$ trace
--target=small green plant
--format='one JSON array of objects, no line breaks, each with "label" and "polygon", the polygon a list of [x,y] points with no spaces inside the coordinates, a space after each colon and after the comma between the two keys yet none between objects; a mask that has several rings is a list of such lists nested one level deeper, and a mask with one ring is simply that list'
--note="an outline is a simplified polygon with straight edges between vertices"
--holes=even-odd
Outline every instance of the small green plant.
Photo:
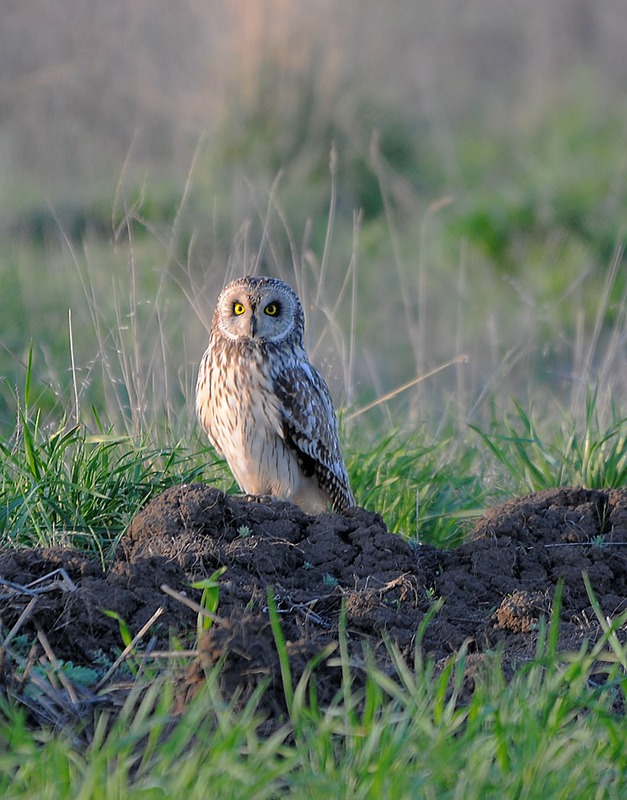
[{"label": "small green plant", "polygon": [[[101,672],[86,666],[77,665],[70,661],[59,660],[58,665],[62,673],[74,684],[88,688],[93,686],[101,676]],[[46,671],[40,666],[33,669],[43,675]]]},{"label": "small green plant", "polygon": [[[96,683],[103,669],[99,670],[79,664],[75,664],[70,660],[56,659],[54,665],[55,671],[57,669],[73,683],[80,686],[89,687]],[[20,679],[24,678],[24,668],[28,663],[28,654],[34,641],[23,633],[12,638],[10,646],[12,657],[17,656],[19,665],[16,673]],[[45,678],[50,668],[42,663],[32,665],[32,673]],[[32,681],[26,685],[26,692],[31,696],[41,691]],[[4,654],[6,659],[6,650]]]},{"label": "small green plant", "polygon": [[238,536],[241,538],[245,538],[251,535],[252,531],[250,527],[246,525],[241,525],[237,530]]},{"label": "small green plant", "polygon": [[125,647],[129,647],[132,641],[132,637],[128,625],[123,617],[117,612],[113,610],[103,609],[103,613],[107,616],[117,621],[118,623],[120,634]]},{"label": "small green plant", "polygon": [[227,566],[222,566],[213,572],[208,578],[191,583],[192,588],[198,589],[202,590],[200,605],[205,614],[199,612],[197,620],[197,634],[199,639],[203,631],[208,630],[214,622],[213,618],[219,605],[220,589],[219,579],[227,570]]},{"label": "small green plant", "polygon": [[[128,625],[126,621],[119,613],[114,610],[106,609],[102,609],[102,612],[108,617],[117,621],[120,633],[125,649],[131,647],[133,638]],[[126,663],[133,676],[136,677],[138,673],[139,668],[138,664],[134,663],[133,659],[128,659]]]}]

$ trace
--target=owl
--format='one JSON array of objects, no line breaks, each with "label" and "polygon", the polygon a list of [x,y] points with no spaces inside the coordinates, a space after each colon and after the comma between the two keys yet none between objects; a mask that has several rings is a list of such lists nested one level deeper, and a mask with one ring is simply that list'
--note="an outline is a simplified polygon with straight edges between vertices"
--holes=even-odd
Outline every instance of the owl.
[{"label": "owl", "polygon": [[196,409],[201,422],[212,444],[225,458],[242,491],[251,495],[271,495],[294,502],[310,515],[329,508],[339,513],[354,503],[346,468],[340,449],[337,420],[327,384],[310,362],[304,344],[304,312],[297,294],[283,281],[268,277],[245,276],[228,284],[219,296],[213,318],[209,342],[200,364],[196,390]]}]

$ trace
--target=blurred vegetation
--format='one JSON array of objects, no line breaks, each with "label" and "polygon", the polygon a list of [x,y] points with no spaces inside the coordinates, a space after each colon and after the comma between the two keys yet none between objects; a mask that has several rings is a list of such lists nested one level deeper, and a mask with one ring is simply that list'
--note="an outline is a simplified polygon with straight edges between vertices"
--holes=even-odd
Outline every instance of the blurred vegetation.
[{"label": "blurred vegetation", "polygon": [[98,419],[122,433],[143,431],[151,419],[187,431],[193,424],[191,394],[214,297],[226,278],[253,269],[279,275],[296,285],[307,307],[310,348],[337,396],[350,410],[464,353],[469,357],[364,416],[359,427],[457,423],[487,421],[511,396],[536,398],[549,415],[584,413],[586,388],[596,387],[609,424],[612,398],[625,396],[625,316],[627,284],[623,243],[627,204],[624,34],[627,26],[620,0],[592,8],[579,0],[555,0],[530,7],[484,0],[461,12],[456,3],[399,2],[392,15],[372,1],[341,5],[270,2],[190,3],[155,17],[151,5],[63,0],[62,11],[9,3],[0,34],[0,156],[0,314],[0,427],[12,430],[31,341],[34,384],[44,416],[85,421],[95,431]]}]

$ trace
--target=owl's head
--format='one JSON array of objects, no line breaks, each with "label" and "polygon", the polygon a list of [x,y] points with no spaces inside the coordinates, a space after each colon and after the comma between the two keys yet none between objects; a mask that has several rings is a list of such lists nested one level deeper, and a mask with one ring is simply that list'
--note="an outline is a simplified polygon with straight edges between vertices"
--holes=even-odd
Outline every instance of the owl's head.
[{"label": "owl's head", "polygon": [[304,313],[299,298],[291,287],[283,281],[269,277],[246,276],[232,282],[225,287],[219,296],[213,319],[212,329],[215,334],[221,335],[233,340],[255,342],[278,342],[289,338],[292,342],[302,345],[304,326]]}]

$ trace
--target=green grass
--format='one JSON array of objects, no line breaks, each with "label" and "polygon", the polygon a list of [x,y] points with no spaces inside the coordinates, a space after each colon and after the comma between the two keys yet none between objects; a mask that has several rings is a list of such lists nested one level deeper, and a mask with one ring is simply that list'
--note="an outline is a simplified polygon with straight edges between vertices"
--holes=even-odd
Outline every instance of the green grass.
[{"label": "green grass", "polygon": [[32,421],[20,413],[19,427],[11,440],[0,441],[3,465],[0,481],[0,523],[2,527],[1,543],[16,546],[50,546],[67,545],[90,549],[104,556],[115,544],[134,514],[155,494],[176,483],[193,481],[203,474],[208,477],[210,471],[198,456],[194,458],[179,445],[166,448],[156,448],[146,442],[104,434],[88,436],[80,426],[61,426],[49,432],[41,431],[38,414]]},{"label": "green grass", "polygon": [[0,728],[0,790],[5,798],[207,797],[207,791],[219,798],[327,797],[331,791],[335,796],[362,798],[623,798],[627,768],[623,720],[612,713],[611,704],[616,694],[625,699],[627,687],[614,665],[608,666],[609,682],[599,689],[591,679],[592,662],[603,652],[612,652],[627,667],[627,651],[611,641],[610,629],[593,651],[557,654],[554,622],[541,635],[537,656],[506,683],[497,654],[488,659],[476,678],[477,688],[469,703],[457,703],[467,653],[462,649],[444,670],[437,670],[429,660],[419,660],[411,669],[396,655],[400,683],[371,666],[364,690],[355,690],[345,659],[343,688],[329,708],[319,708],[309,691],[310,675],[288,691],[290,717],[265,736],[259,732],[258,693],[236,712],[217,692],[215,670],[180,719],[172,716],[174,683],[170,675],[163,675],[144,692],[133,691],[112,726],[102,715],[88,744],[77,747],[70,734],[30,731],[23,712],[3,701]]},{"label": "green grass", "polygon": [[448,546],[460,542],[471,518],[482,514],[490,491],[483,484],[479,469],[483,457],[470,441],[460,448],[457,440],[450,434],[437,441],[426,442],[426,432],[409,435],[394,430],[376,441],[361,441],[361,452],[348,452],[348,464],[352,484],[358,504],[381,513],[391,530],[421,541],[440,546]]},{"label": "green grass", "polygon": [[[461,542],[475,519],[499,499],[557,486],[580,485],[590,488],[612,488],[627,485],[627,419],[615,419],[604,429],[595,414],[595,397],[590,396],[583,428],[573,420],[537,426],[520,404],[514,404],[515,415],[484,430],[469,425],[466,436],[441,433],[438,440],[428,441],[425,430],[410,435],[394,430],[376,440],[365,435],[355,436],[345,449],[351,481],[358,504],[380,513],[392,531],[444,548]],[[236,488],[225,464],[194,438],[195,449],[183,442],[156,448],[149,438],[87,433],[81,425],[63,425],[45,430],[38,413],[31,417],[26,409],[20,407],[18,424],[12,436],[0,441],[3,464],[0,474],[0,543],[13,546],[52,546],[62,544],[91,550],[105,559],[136,512],[152,497],[173,484],[205,479],[228,491]]]},{"label": "green grass", "polygon": [[591,488],[617,488],[627,484],[627,418],[614,416],[606,430],[601,426],[596,415],[596,398],[588,396],[584,425],[579,427],[574,420],[553,424],[553,432],[541,434],[533,420],[532,414],[525,411],[519,403],[515,404],[516,418],[514,422],[506,418],[500,430],[496,429],[488,433],[475,429],[498,463],[511,478],[518,491],[533,492],[552,487],[582,485]]}]

